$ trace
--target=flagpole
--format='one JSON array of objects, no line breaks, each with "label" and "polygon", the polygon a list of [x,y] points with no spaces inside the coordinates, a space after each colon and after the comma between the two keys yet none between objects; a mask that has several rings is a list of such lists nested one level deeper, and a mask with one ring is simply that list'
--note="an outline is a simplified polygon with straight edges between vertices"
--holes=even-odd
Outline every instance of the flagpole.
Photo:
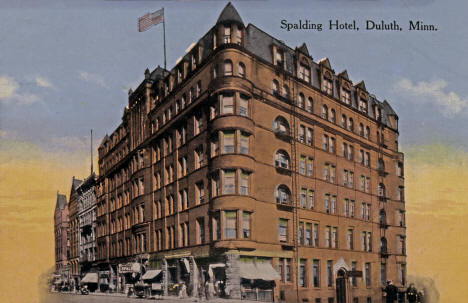
[{"label": "flagpole", "polygon": [[163,9],[163,36],[164,52],[164,68],[166,71],[166,47],[165,30],[165,21],[164,6]]}]

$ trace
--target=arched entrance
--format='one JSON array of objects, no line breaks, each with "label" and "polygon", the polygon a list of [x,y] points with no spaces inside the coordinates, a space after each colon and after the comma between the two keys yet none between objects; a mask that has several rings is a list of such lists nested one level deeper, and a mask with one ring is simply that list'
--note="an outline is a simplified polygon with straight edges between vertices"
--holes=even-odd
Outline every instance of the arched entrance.
[{"label": "arched entrance", "polygon": [[336,278],[336,293],[337,303],[346,303],[347,293],[347,289],[346,285],[347,279],[347,274],[346,269],[342,268],[341,268],[337,271]]}]

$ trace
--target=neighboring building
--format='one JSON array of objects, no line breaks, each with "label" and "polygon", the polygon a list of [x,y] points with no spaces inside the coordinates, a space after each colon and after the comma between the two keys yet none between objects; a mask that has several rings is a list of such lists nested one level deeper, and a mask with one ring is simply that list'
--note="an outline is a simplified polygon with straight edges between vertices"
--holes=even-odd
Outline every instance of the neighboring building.
[{"label": "neighboring building", "polygon": [[135,282],[142,273],[141,264],[162,269],[164,290],[173,283],[185,281],[191,294],[195,296],[199,282],[223,280],[226,291],[233,298],[241,297],[292,302],[378,302],[382,300],[382,282],[389,278],[402,288],[405,284],[406,268],[404,205],[403,153],[398,152],[398,117],[386,100],[382,102],[366,90],[364,82],[352,83],[345,71],[335,74],[328,59],[313,61],[305,44],[293,49],[251,24],[246,27],[234,7],[228,3],[213,28],[188,51],[170,72],[158,67],[153,72],[145,71],[145,79],[134,92],[129,90],[129,104],[124,111],[122,122],[112,134],[104,138],[99,148],[99,176],[97,188],[97,265],[109,274],[110,283],[122,290],[125,284]]},{"label": "neighboring building", "polygon": [[79,238],[78,205],[78,195],[76,189],[83,182],[73,177],[71,186],[68,206],[69,210],[69,223],[70,245],[70,255],[69,257],[71,276],[75,281],[76,286],[79,282],[80,277],[79,254]]},{"label": "neighboring building", "polygon": [[68,207],[65,195],[57,193],[56,205],[54,213],[54,224],[55,246],[55,272],[60,275],[61,275],[61,279],[68,278],[68,274],[67,273],[69,264],[68,255],[68,245],[69,241],[68,230],[68,226],[69,222],[68,217]]},{"label": "neighboring building", "polygon": [[95,260],[96,246],[96,225],[95,227],[96,219],[96,207],[95,188],[97,176],[92,172],[91,175],[87,178],[76,188],[77,200],[77,208],[79,239],[78,247],[79,255],[79,272],[81,276],[90,271]]}]

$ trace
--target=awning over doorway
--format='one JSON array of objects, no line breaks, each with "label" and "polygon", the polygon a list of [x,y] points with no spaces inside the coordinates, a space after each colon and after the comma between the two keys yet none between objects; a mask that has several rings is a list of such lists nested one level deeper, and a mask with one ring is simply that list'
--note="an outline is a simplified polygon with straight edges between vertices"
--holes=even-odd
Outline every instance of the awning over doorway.
[{"label": "awning over doorway", "polygon": [[98,283],[98,273],[87,273],[81,281],[81,283]]},{"label": "awning over doorway", "polygon": [[147,271],[142,277],[143,280],[149,280],[153,279],[159,275],[162,271],[157,269],[153,269],[151,270],[147,270]]},{"label": "awning over doorway", "polygon": [[269,262],[260,262],[255,264],[250,262],[239,262],[240,276],[245,279],[258,279],[268,281],[279,280],[280,276],[277,272],[272,266]]}]

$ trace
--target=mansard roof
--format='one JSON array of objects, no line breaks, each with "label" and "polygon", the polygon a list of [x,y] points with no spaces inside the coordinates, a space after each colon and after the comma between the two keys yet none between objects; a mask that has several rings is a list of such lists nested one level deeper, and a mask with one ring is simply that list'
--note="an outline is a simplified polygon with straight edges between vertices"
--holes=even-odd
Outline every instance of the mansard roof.
[{"label": "mansard roof", "polygon": [[239,14],[232,4],[233,3],[229,2],[220,14],[216,23],[216,24],[233,23],[238,23],[244,25],[244,24]]}]

